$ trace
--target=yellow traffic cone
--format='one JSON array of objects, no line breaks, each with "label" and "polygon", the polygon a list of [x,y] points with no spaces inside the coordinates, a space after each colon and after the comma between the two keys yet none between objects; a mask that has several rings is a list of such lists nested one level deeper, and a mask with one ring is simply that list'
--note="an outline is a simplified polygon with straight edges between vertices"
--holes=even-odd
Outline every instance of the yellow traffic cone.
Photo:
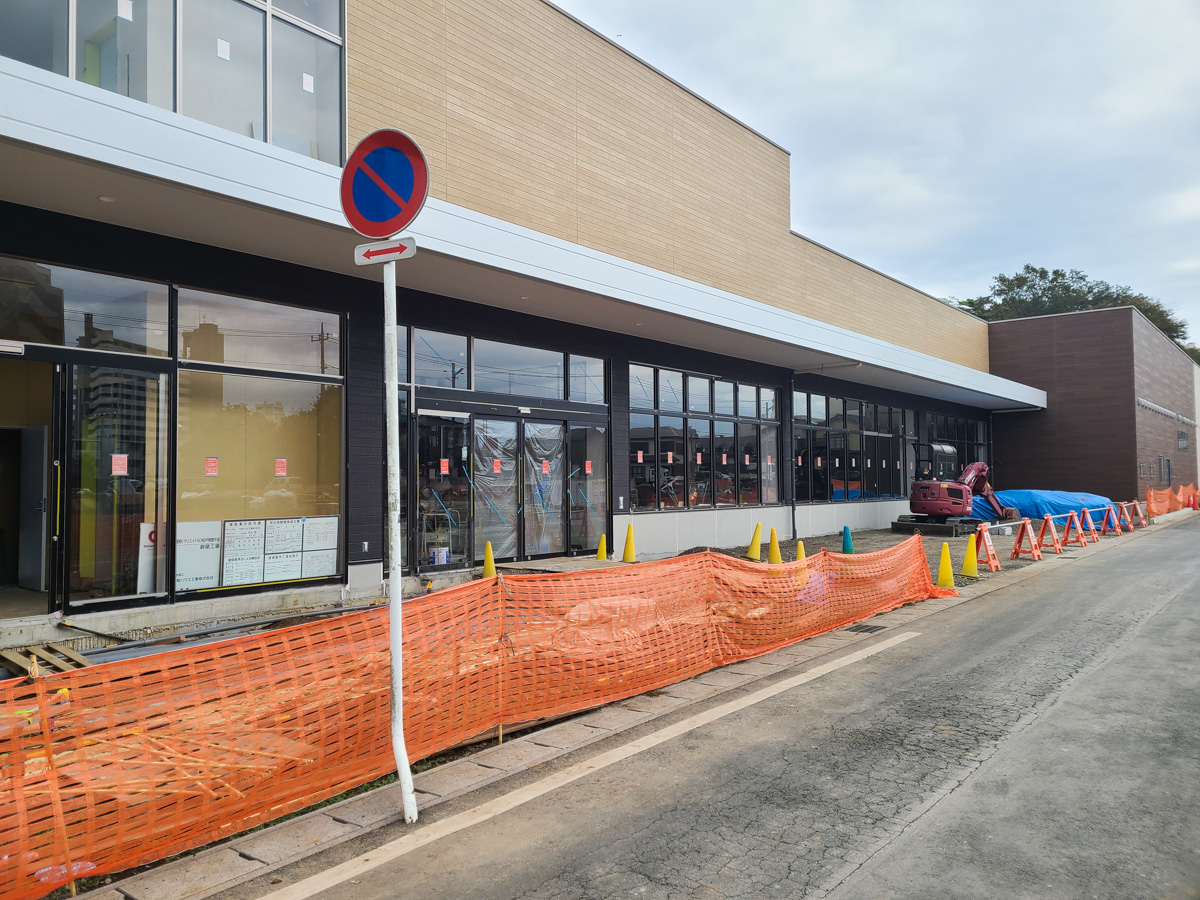
[{"label": "yellow traffic cone", "polygon": [[632,563],[636,562],[636,555],[633,528],[631,522],[628,526],[622,561],[628,563]]},{"label": "yellow traffic cone", "polygon": [[801,539],[797,543],[797,551],[796,560],[799,562],[804,562],[806,558],[804,543]]},{"label": "yellow traffic cone", "polygon": [[599,539],[599,544],[596,559],[599,560],[607,560],[606,534],[602,534]]},{"label": "yellow traffic cone", "polygon": [[492,546],[489,540],[485,545],[485,557],[483,571],[483,578],[494,578],[497,574]]},{"label": "yellow traffic cone", "polygon": [[937,582],[938,588],[954,588],[954,582],[951,559],[948,543],[943,542]]},{"label": "yellow traffic cone", "polygon": [[782,564],[782,560],[775,528],[771,528],[770,535],[768,557],[768,562],[775,565]]},{"label": "yellow traffic cone", "polygon": [[749,559],[755,561],[761,561],[761,523],[756,523],[755,527],[746,556]]},{"label": "yellow traffic cone", "polygon": [[969,538],[966,555],[963,564],[961,572],[963,576],[974,578],[978,578],[978,564],[976,541],[976,534],[972,533]]}]

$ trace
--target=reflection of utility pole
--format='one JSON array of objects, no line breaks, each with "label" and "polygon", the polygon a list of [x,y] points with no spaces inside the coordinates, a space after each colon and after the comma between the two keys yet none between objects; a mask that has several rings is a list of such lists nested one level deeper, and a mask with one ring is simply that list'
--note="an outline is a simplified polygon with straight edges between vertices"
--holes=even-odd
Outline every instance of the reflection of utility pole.
[{"label": "reflection of utility pole", "polygon": [[325,332],[324,323],[322,322],[321,327],[321,331],[319,335],[310,335],[310,342],[320,342],[320,370],[321,374],[326,374],[325,347],[325,342],[333,337],[331,333]]},{"label": "reflection of utility pole", "polygon": [[450,367],[452,387],[457,387],[457,378],[461,375],[465,375],[465,365],[463,366],[456,365],[455,363],[451,362]]}]

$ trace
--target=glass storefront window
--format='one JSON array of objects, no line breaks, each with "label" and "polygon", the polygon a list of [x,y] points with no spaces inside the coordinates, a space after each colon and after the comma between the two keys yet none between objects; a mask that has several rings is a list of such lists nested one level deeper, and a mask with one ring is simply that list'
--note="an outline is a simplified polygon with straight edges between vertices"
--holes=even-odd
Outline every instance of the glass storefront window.
[{"label": "glass storefront window", "polygon": [[809,482],[809,474],[812,468],[812,460],[810,454],[809,430],[805,428],[794,428],[794,437],[795,469],[794,471],[795,497],[796,501],[801,503],[808,502],[811,497]]},{"label": "glass storefront window", "polygon": [[64,76],[68,74],[68,0],[0,0],[0,55]]},{"label": "glass storefront window", "polygon": [[741,417],[754,418],[758,416],[758,396],[757,387],[754,385],[739,383],[737,396],[738,398],[738,414]]},{"label": "glass storefront window", "polygon": [[174,6],[172,0],[101,0],[101,2],[78,2],[76,8],[76,47],[75,78],[88,84],[168,110],[174,109]]},{"label": "glass storefront window", "polygon": [[810,422],[814,425],[827,425],[826,400],[825,396],[813,394],[810,399],[811,404],[810,411]]},{"label": "glass storefront window", "polygon": [[736,504],[737,443],[735,437],[734,423],[727,421],[716,421],[712,424],[714,429],[713,456],[715,474],[714,481],[714,495],[718,506],[731,506]]},{"label": "glass storefront window", "polygon": [[183,360],[336,376],[341,370],[340,318],[338,314],[231,296],[181,289],[179,293],[179,353]]},{"label": "glass storefront window", "polygon": [[485,340],[474,339],[472,362],[474,370],[473,389],[477,391],[555,399],[562,399],[564,391],[564,355],[559,352]]},{"label": "glass storefront window", "polygon": [[759,418],[773,420],[778,419],[778,393],[775,389],[763,387],[759,389]]},{"label": "glass storefront window", "polygon": [[858,431],[862,429],[862,404],[856,400],[847,400],[845,403],[845,426],[847,430]]},{"label": "glass storefront window", "polygon": [[830,497],[829,475],[830,465],[830,451],[829,432],[823,429],[814,429],[812,433],[812,443],[809,451],[812,473],[812,500],[816,502],[828,501]]},{"label": "glass storefront window", "polygon": [[851,500],[863,500],[863,475],[865,468],[862,449],[863,435],[856,433],[848,433],[846,437],[847,447],[847,466],[846,483],[847,497]]},{"label": "glass storefront window", "polygon": [[760,503],[760,491],[759,478],[760,472],[758,439],[759,425],[740,422],[737,427],[738,439],[738,504],[751,505]]},{"label": "glass storefront window", "polygon": [[804,424],[808,422],[809,409],[808,408],[808,394],[803,392],[793,391],[793,418],[796,423],[800,424]]},{"label": "glass storefront window", "polygon": [[686,506],[686,490],[684,477],[686,445],[682,418],[664,416],[659,419],[658,442],[659,508],[674,508]]},{"label": "glass storefront window", "polygon": [[340,571],[341,437],[342,385],[186,370],[178,376],[177,512],[176,589],[189,590],[337,575]]},{"label": "glass storefront window", "polygon": [[595,551],[607,527],[608,505],[607,481],[608,477],[608,431],[605,426],[574,424],[570,426],[570,451],[569,496],[571,507],[570,537],[572,551]]},{"label": "glass storefront window", "polygon": [[710,401],[711,383],[709,379],[698,376],[688,376],[688,411],[696,413],[709,413],[711,405]]},{"label": "glass storefront window", "polygon": [[658,375],[658,392],[659,408],[666,411],[684,411],[683,376],[681,372],[664,369],[660,369]]},{"label": "glass storefront window", "polygon": [[272,19],[272,105],[271,140],[273,144],[303,155],[339,166],[342,158],[341,135],[341,47],[279,19]]},{"label": "glass storefront window", "polygon": [[724,415],[733,416],[735,411],[734,390],[733,382],[717,381],[714,384],[714,413],[718,415]]},{"label": "glass storefront window", "polygon": [[713,502],[713,463],[711,445],[711,421],[688,419],[688,432],[687,463],[689,491],[689,506],[711,506]]},{"label": "glass storefront window", "polygon": [[260,141],[265,140],[265,13],[235,0],[182,0],[183,35],[181,68],[182,96],[180,112],[188,116]]},{"label": "glass storefront window", "polygon": [[629,365],[629,382],[630,404],[631,408],[648,409],[655,408],[654,376],[655,370],[651,367],[639,365]]},{"label": "glass storefront window", "polygon": [[337,36],[342,35],[342,5],[340,0],[273,0],[274,8],[288,13]]},{"label": "glass storefront window", "polygon": [[657,507],[657,484],[655,424],[655,416],[644,414],[631,414],[630,419],[629,444],[630,448],[630,509],[652,509]]},{"label": "glass storefront window", "polygon": [[413,360],[414,382],[419,385],[450,388],[467,388],[467,337],[415,328],[413,339]]},{"label": "glass storefront window", "polygon": [[575,402],[594,403],[604,403],[606,399],[604,363],[602,359],[573,355],[569,355],[569,380],[570,399]]},{"label": "glass storefront window", "polygon": [[827,403],[827,423],[830,427],[837,428],[846,428],[846,420],[843,401],[841,398],[829,397]]},{"label": "glass storefront window", "polygon": [[166,286],[0,256],[0,339],[92,350],[164,356],[168,349],[168,291]]},{"label": "glass storefront window", "polygon": [[779,447],[779,427],[775,425],[763,425],[761,437],[762,503],[777,503],[779,499],[779,474],[780,470]]}]

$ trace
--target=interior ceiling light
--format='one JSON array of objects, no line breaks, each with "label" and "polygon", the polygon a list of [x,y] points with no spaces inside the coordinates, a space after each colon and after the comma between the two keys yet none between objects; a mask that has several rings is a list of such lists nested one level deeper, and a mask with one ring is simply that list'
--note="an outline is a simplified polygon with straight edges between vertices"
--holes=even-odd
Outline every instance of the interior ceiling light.
[{"label": "interior ceiling light", "polygon": [[117,202],[117,198],[112,196],[104,195],[99,195],[97,199],[102,202],[106,203],[110,203]]}]

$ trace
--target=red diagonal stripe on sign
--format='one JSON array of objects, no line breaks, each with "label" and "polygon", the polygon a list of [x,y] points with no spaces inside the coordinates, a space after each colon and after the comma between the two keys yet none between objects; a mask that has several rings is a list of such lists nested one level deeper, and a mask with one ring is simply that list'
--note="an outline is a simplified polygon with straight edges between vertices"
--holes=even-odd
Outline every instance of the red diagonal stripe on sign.
[{"label": "red diagonal stripe on sign", "polygon": [[400,207],[402,212],[407,205],[407,201],[403,200],[387,182],[380,176],[364,161],[360,165],[360,169],[366,173],[382,191]]}]

